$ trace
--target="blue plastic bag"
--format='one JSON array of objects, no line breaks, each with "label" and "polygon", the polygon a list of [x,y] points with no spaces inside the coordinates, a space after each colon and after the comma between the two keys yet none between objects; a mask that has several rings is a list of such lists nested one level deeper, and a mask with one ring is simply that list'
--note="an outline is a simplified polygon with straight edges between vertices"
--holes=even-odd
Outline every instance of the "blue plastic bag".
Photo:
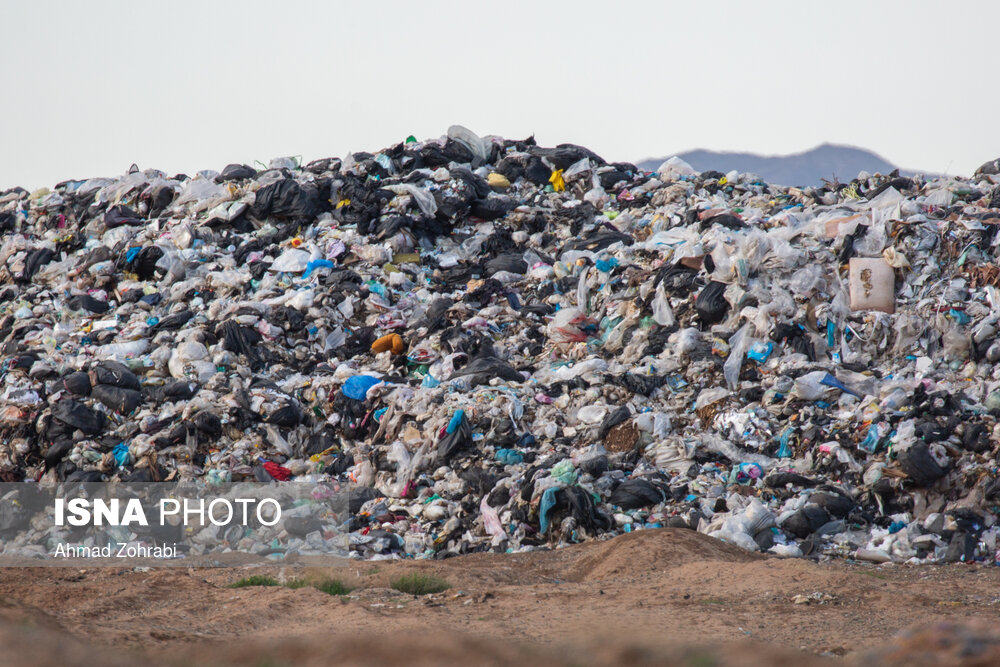
[{"label": "blue plastic bag", "polygon": [[302,276],[305,279],[309,278],[312,272],[320,268],[333,268],[334,264],[332,261],[324,259],[315,259],[310,261],[309,261]]},{"label": "blue plastic bag", "polygon": [[358,375],[350,378],[344,383],[342,390],[344,395],[349,398],[356,400],[365,400],[369,389],[382,381],[381,379],[367,375]]}]

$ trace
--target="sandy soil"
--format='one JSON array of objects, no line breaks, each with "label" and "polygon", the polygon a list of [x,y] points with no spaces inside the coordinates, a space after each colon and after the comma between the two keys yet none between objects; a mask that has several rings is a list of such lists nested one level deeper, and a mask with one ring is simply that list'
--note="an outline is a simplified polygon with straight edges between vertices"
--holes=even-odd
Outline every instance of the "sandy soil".
[{"label": "sandy soil", "polygon": [[[963,565],[933,567],[873,566],[838,562],[822,564],[753,555],[691,531],[666,529],[636,533],[556,551],[511,555],[480,554],[440,561],[367,562],[345,561],[342,567],[303,570],[290,568],[156,569],[144,572],[118,568],[0,568],[0,665],[233,664],[269,665],[382,664],[691,664],[853,664],[1000,664],[1000,568]],[[348,596],[332,596],[312,588],[259,587],[232,588],[228,585],[250,574],[269,574],[281,580],[335,578],[355,588]],[[451,584],[446,592],[418,597],[399,593],[388,586],[398,576],[414,572],[435,574]]]}]

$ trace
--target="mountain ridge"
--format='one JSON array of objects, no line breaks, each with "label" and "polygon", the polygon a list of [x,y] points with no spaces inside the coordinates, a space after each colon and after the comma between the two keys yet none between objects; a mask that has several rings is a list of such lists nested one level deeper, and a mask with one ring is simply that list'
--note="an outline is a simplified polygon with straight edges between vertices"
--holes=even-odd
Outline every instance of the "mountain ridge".
[{"label": "mountain ridge", "polygon": [[[888,173],[899,167],[875,153],[859,147],[829,143],[825,143],[802,152],[784,155],[763,155],[755,153],[730,151],[691,150],[675,154],[700,172],[708,170],[750,172],[760,175],[765,182],[789,186],[821,185],[822,180],[846,182],[855,178],[860,171]],[[636,163],[640,168],[654,172],[666,158],[649,158]],[[900,170],[903,175],[913,175],[913,171]]]}]

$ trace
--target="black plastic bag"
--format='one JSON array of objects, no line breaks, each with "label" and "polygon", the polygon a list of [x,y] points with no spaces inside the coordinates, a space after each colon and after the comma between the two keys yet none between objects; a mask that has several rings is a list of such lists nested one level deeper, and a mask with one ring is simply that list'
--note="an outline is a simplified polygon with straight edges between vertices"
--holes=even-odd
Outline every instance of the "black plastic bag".
[{"label": "black plastic bag", "polygon": [[813,533],[829,521],[830,517],[826,510],[816,504],[808,503],[801,509],[788,517],[785,520],[781,525],[783,531],[799,538],[804,538]]},{"label": "black plastic bag", "polygon": [[184,380],[171,380],[162,386],[151,389],[147,391],[150,399],[156,402],[164,401],[171,402],[187,400],[194,397],[197,393],[199,388],[197,384]]},{"label": "black plastic bag", "polygon": [[610,190],[619,183],[623,182],[627,182],[631,180],[629,174],[618,169],[611,169],[599,173],[598,176],[602,187],[606,190]]},{"label": "black plastic bag", "polygon": [[249,166],[244,164],[228,164],[219,175],[214,178],[215,182],[218,183],[235,180],[242,180],[255,178],[257,174],[256,170]]},{"label": "black plastic bag", "polygon": [[91,391],[92,386],[89,376],[86,372],[78,371],[67,374],[63,378],[63,387],[72,394],[83,396],[89,396]]},{"label": "black plastic bag", "polygon": [[615,243],[620,242],[627,246],[631,246],[635,240],[629,235],[610,229],[603,228],[584,239],[575,239],[568,242],[563,246],[561,252],[577,250],[588,250],[593,252],[597,252],[605,249]]},{"label": "black plastic bag", "polygon": [[156,246],[147,246],[140,249],[127,263],[129,270],[137,274],[140,280],[147,281],[154,277],[157,270],[156,264],[164,254],[163,250]]},{"label": "black plastic bag", "polygon": [[446,433],[437,444],[437,464],[442,465],[446,463],[458,452],[471,446],[472,442],[472,429],[467,417],[463,412],[460,420],[456,428],[450,433]]},{"label": "black plastic bag", "polygon": [[0,232],[10,232],[14,231],[17,222],[17,218],[13,212],[4,212],[0,214]]},{"label": "black plastic bag", "polygon": [[342,164],[342,160],[339,158],[324,158],[310,161],[304,168],[304,170],[315,174],[319,174],[327,172],[338,172]]},{"label": "black plastic bag", "polygon": [[487,261],[485,265],[485,269],[487,276],[502,271],[522,275],[526,273],[528,268],[527,264],[519,254],[511,253],[496,257]]},{"label": "black plastic bag", "polygon": [[218,438],[222,433],[222,423],[220,417],[206,410],[201,410],[193,416],[192,421],[199,432],[203,433],[213,439]]},{"label": "black plastic bag", "polygon": [[668,498],[666,494],[656,486],[644,479],[637,478],[626,480],[616,487],[609,498],[607,503],[626,509],[636,509],[661,503]]},{"label": "black plastic bag", "polygon": [[628,420],[631,416],[631,412],[627,406],[620,406],[606,416],[599,427],[598,436],[602,441],[606,437],[611,429]]},{"label": "black plastic bag", "polygon": [[436,297],[427,308],[422,319],[416,323],[415,328],[426,328],[430,334],[443,327],[448,323],[447,318],[447,312],[454,304],[453,300],[447,297]]},{"label": "black plastic bag", "polygon": [[107,210],[104,215],[104,224],[109,228],[115,228],[125,225],[132,226],[144,224],[143,218],[138,213],[124,205],[117,205]]},{"label": "black plastic bag", "polygon": [[252,328],[244,326],[233,320],[227,320],[220,325],[216,331],[216,335],[224,340],[223,348],[234,353],[246,356],[253,366],[258,364],[262,358],[257,347],[260,343],[262,338],[259,332]]},{"label": "black plastic bag", "polygon": [[492,190],[485,179],[475,174],[469,168],[460,166],[450,169],[450,175],[454,178],[461,178],[474,192],[476,197],[482,199],[488,197]]},{"label": "black plastic bag", "polygon": [[864,237],[870,228],[866,225],[859,224],[856,228],[854,232],[846,236],[843,242],[843,245],[838,255],[838,260],[841,264],[846,263],[855,255],[854,243]]},{"label": "black plastic bag", "polygon": [[330,430],[323,431],[310,435],[303,448],[303,455],[310,456],[322,453],[337,444],[335,434]]},{"label": "black plastic bag", "polygon": [[92,370],[92,375],[93,385],[101,384],[110,385],[135,390],[139,390],[141,385],[138,377],[134,374],[124,365],[118,362],[112,361],[102,361],[95,366]]},{"label": "black plastic bag", "polygon": [[471,205],[471,214],[486,221],[491,221],[496,220],[504,216],[517,205],[515,201],[509,198],[501,197],[490,197],[473,201]]},{"label": "black plastic bag", "polygon": [[318,189],[314,184],[306,183],[301,185],[294,179],[288,178],[274,182],[259,189],[256,193],[256,198],[251,210],[254,216],[261,220],[270,217],[286,218],[302,221],[310,221],[321,212]]},{"label": "black plastic bag", "polygon": [[42,476],[51,469],[56,468],[63,461],[65,457],[73,448],[73,440],[68,437],[57,437],[52,443],[45,452],[44,459],[44,466]]},{"label": "black plastic bag", "polygon": [[539,158],[545,158],[559,169],[565,169],[582,159],[588,158],[599,166],[605,165],[606,161],[595,153],[584,147],[566,143],[553,148],[547,148],[534,146],[527,149],[530,154]]},{"label": "black plastic bag", "polygon": [[508,155],[497,163],[494,171],[508,179],[511,184],[515,183],[517,179],[524,175],[526,162],[524,156],[514,155]]},{"label": "black plastic bag", "polygon": [[825,510],[829,514],[834,517],[842,519],[846,517],[855,507],[855,503],[849,498],[838,493],[826,492],[813,493],[809,498],[807,502],[814,503]]},{"label": "black plastic bag", "polygon": [[776,326],[771,338],[776,342],[784,342],[798,353],[805,354],[811,362],[817,360],[814,348],[812,342],[802,327],[794,324],[782,323]]},{"label": "black plastic bag", "polygon": [[157,324],[153,325],[152,330],[156,331],[173,330],[179,329],[185,325],[194,315],[192,311],[186,309],[167,316],[160,320]]},{"label": "black plastic bag", "polygon": [[55,255],[54,251],[47,248],[42,248],[29,251],[24,261],[24,269],[18,281],[24,283],[30,282],[32,278],[42,267],[50,262]]},{"label": "black plastic bag", "polygon": [[452,378],[463,377],[468,377],[470,386],[474,387],[484,384],[488,384],[491,379],[496,378],[514,382],[524,382],[524,377],[506,362],[494,356],[481,356],[471,361],[463,367],[452,374]]},{"label": "black plastic bag", "polygon": [[463,298],[464,303],[477,304],[481,307],[487,306],[495,296],[504,293],[506,288],[500,282],[493,278],[487,278],[482,285],[474,290],[467,293]]},{"label": "black plastic bag", "polygon": [[613,519],[604,512],[598,509],[591,494],[579,487],[566,487],[558,490],[555,495],[555,503],[549,511],[549,526],[558,526],[560,522],[560,517],[569,514],[574,517],[578,526],[588,531],[609,530],[613,524]]},{"label": "black plastic bag", "polygon": [[904,177],[898,177],[889,180],[872,190],[865,193],[865,198],[870,201],[889,188],[894,188],[901,192],[914,188],[914,183],[911,179]]},{"label": "black plastic bag", "polygon": [[102,403],[110,409],[123,415],[127,415],[133,412],[142,402],[142,396],[139,391],[112,385],[98,384],[92,388],[91,396]]},{"label": "black plastic bag", "polygon": [[929,486],[946,474],[947,470],[939,465],[930,452],[927,444],[918,441],[908,448],[898,452],[897,457],[900,467],[917,486]]},{"label": "black plastic bag", "polygon": [[666,377],[658,375],[639,375],[630,373],[626,373],[620,376],[606,376],[609,382],[627,389],[633,393],[648,397],[663,385]]},{"label": "black plastic bag", "polygon": [[449,137],[446,141],[445,145],[442,150],[443,155],[449,160],[462,164],[469,163],[473,163],[476,158],[468,146],[461,142]]},{"label": "black plastic bag", "polygon": [[104,476],[102,472],[98,470],[81,470],[79,469],[74,471],[66,476],[66,482],[87,483],[96,483],[104,481]]},{"label": "black plastic bag", "polygon": [[52,415],[54,419],[74,429],[78,429],[87,435],[97,435],[103,432],[106,421],[104,416],[83,404],[73,400],[63,400],[55,404],[52,409]]},{"label": "black plastic bag", "polygon": [[373,487],[358,487],[351,489],[348,495],[348,509],[351,515],[358,514],[365,503],[378,497],[382,494]]},{"label": "black plastic bag", "polygon": [[546,185],[549,181],[552,173],[550,168],[546,166],[542,160],[536,156],[532,156],[527,161],[524,168],[523,175],[526,179],[535,185],[542,186]]},{"label": "black plastic bag", "polygon": [[713,224],[718,224],[728,229],[737,230],[747,227],[746,223],[734,215],[725,213],[709,217],[701,221],[700,228],[702,230],[709,229]]},{"label": "black plastic bag", "polygon": [[724,320],[729,309],[729,304],[726,300],[724,295],[727,285],[716,281],[711,281],[702,290],[696,299],[695,308],[702,323],[706,325],[715,324]]},{"label": "black plastic bag", "polygon": [[109,310],[110,306],[107,302],[96,299],[88,295],[75,295],[66,300],[66,304],[69,309],[78,311],[83,310],[93,313],[103,314]]},{"label": "black plastic bag", "polygon": [[609,469],[609,462],[608,457],[604,455],[598,456],[583,460],[579,465],[579,469],[583,472],[590,475],[596,479]]},{"label": "black plastic bag", "polygon": [[148,206],[148,214],[150,218],[157,218],[170,205],[176,195],[176,191],[169,185],[158,185],[149,190],[143,192],[139,199],[146,202]]},{"label": "black plastic bag", "polygon": [[297,426],[303,420],[303,415],[297,404],[293,401],[287,401],[285,405],[277,410],[267,417],[266,422],[278,426],[286,428],[291,428]]}]

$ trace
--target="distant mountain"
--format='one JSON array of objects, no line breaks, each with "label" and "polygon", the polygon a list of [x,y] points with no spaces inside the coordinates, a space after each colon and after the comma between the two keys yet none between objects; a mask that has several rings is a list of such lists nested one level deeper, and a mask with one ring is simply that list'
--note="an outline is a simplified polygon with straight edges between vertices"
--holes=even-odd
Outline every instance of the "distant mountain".
[{"label": "distant mountain", "polygon": [[[860,171],[888,173],[897,167],[870,151],[854,147],[829,144],[823,144],[805,152],[782,156],[764,156],[750,153],[720,152],[701,150],[693,150],[677,155],[698,171],[716,170],[724,173],[734,169],[739,171],[756,173],[769,183],[792,186],[819,185],[823,179],[845,182],[853,180]],[[644,160],[636,166],[649,171],[656,170],[665,158]]]}]

